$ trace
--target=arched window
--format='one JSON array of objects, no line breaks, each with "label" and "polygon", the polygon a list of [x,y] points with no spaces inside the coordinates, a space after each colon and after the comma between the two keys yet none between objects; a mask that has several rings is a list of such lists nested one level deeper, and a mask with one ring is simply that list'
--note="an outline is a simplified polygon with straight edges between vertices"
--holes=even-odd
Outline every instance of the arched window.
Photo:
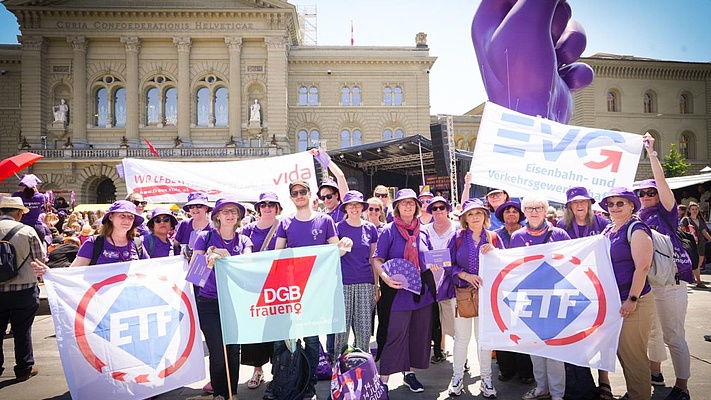
[{"label": "arched window", "polygon": [[619,100],[619,96],[617,92],[613,90],[612,90],[607,93],[607,111],[610,112],[619,112],[620,110]]},{"label": "arched window", "polygon": [[693,112],[693,105],[691,93],[685,92],[679,96],[679,101],[680,113],[683,114],[692,114]]},{"label": "arched window", "polygon": [[298,105],[301,106],[307,106],[308,104],[308,89],[306,86],[302,86],[300,87],[299,88],[298,101]]},{"label": "arched window", "polygon": [[686,131],[681,134],[679,144],[679,151],[684,158],[688,160],[689,159],[696,159],[695,150],[695,139],[693,133],[689,132],[690,131]]},{"label": "arched window", "polygon": [[320,143],[320,134],[318,130],[312,129],[310,132],[305,129],[298,130],[297,139],[297,148],[299,152],[306,151],[310,147],[317,147]]},{"label": "arched window", "polygon": [[124,127],[126,122],[126,92],[120,79],[112,75],[106,75],[95,79],[93,86],[94,95],[93,104],[93,126],[101,128]]},{"label": "arched window", "polygon": [[215,126],[220,127],[228,127],[228,89],[223,87],[219,87],[215,92],[215,103],[214,107],[215,119]]},{"label": "arched window", "polygon": [[202,87],[197,92],[197,126],[207,127],[209,125],[210,109],[211,104],[210,95],[210,90],[206,87]]},{"label": "arched window", "polygon": [[395,139],[404,137],[404,132],[402,129],[398,128],[394,129],[386,128],[383,132],[383,140]]},{"label": "arched window", "polygon": [[125,127],[126,121],[126,92],[125,88],[118,88],[114,93],[114,102],[115,123],[114,127]]},{"label": "arched window", "polygon": [[309,88],[308,101],[308,105],[311,106],[318,106],[319,101],[319,97],[318,88],[314,86],[313,86]]},{"label": "arched window", "polygon": [[360,106],[361,104],[361,90],[358,86],[354,86],[352,89],[352,105],[355,106]]},{"label": "arched window", "polygon": [[349,87],[343,87],[341,90],[341,105],[344,106],[349,106],[351,105],[350,94],[351,96],[351,91]]},{"label": "arched window", "polygon": [[169,88],[165,93],[165,125],[175,126],[177,123],[177,88]]},{"label": "arched window", "polygon": [[172,80],[164,75],[155,75],[147,81],[145,96],[145,112],[143,116],[145,126],[162,127],[166,125],[175,125],[177,122],[177,89],[172,86]]},{"label": "arched window", "polygon": [[109,121],[109,110],[108,89],[104,88],[101,88],[96,91],[95,99],[94,122],[94,126],[99,127],[105,128],[110,126]]},{"label": "arched window", "polygon": [[459,137],[455,142],[455,148],[465,150],[469,150],[465,147],[466,145],[466,144],[465,140],[461,137]]},{"label": "arched window", "polygon": [[402,106],[403,104],[403,91],[401,87],[398,86],[394,88],[394,94],[393,105],[396,106]]},{"label": "arched window", "polygon": [[341,131],[340,142],[340,147],[345,148],[360,145],[362,144],[362,131],[358,128],[351,130],[345,129]]},{"label": "arched window", "polygon": [[149,89],[146,95],[146,126],[157,126],[161,123],[160,112],[160,105],[159,92],[158,88],[153,88]]},{"label": "arched window", "polygon": [[224,127],[228,126],[228,111],[229,107],[228,100],[228,90],[224,85],[222,79],[214,75],[207,75],[200,79],[195,98],[195,118],[194,123],[200,127]]},{"label": "arched window", "polygon": [[392,104],[392,89],[388,86],[387,85],[384,89],[383,98],[383,105],[386,106],[391,106]]},{"label": "arched window", "polygon": [[655,113],[657,112],[656,101],[656,96],[653,91],[648,91],[644,93],[643,99],[644,109],[644,113]]}]

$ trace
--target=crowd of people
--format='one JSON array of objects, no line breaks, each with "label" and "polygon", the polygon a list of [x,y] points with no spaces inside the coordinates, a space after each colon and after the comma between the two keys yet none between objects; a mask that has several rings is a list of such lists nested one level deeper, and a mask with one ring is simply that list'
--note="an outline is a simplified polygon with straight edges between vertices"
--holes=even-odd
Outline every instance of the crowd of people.
[{"label": "crowd of people", "polygon": [[[162,207],[145,214],[146,201],[137,192],[113,203],[105,213],[79,214],[68,209],[41,211],[47,200],[36,190],[40,180],[29,174],[22,179],[22,191],[0,202],[0,237],[20,222],[28,226],[12,239],[31,266],[10,282],[0,283],[0,330],[11,321],[16,343],[16,375],[19,381],[36,375],[31,345],[31,325],[38,303],[36,280],[50,268],[114,263],[132,260],[181,255],[191,262],[204,255],[209,263],[219,258],[260,251],[337,243],[340,249],[347,332],[327,336],[326,351],[335,358],[348,343],[367,350],[375,334],[379,377],[387,385],[391,375],[403,373],[403,382],[413,393],[426,390],[415,374],[450,357],[443,336],[454,337],[452,376],[448,391],[453,396],[462,395],[469,348],[477,341],[479,318],[461,315],[454,300],[460,289],[476,290],[485,283],[481,277],[480,255],[499,249],[522,247],[605,234],[609,239],[611,259],[622,305],[618,312],[623,321],[617,354],[621,363],[629,399],[650,399],[652,385],[665,384],[660,367],[669,348],[676,378],[669,399],[689,399],[690,355],[684,332],[687,292],[683,281],[671,286],[653,287],[646,280],[653,254],[651,228],[675,238],[681,215],[655,153],[648,151],[654,178],[643,182],[638,189],[612,188],[598,204],[604,212],[594,212],[595,200],[584,187],[570,187],[560,217],[549,215],[549,202],[533,192],[514,202],[505,190],[493,189],[482,199],[468,197],[470,178],[466,178],[462,205],[452,205],[445,197],[404,188],[392,195],[386,186],[376,185],[371,198],[348,188],[343,172],[315,149],[313,154],[335,178],[313,188],[306,180],[289,183],[289,199],[279,199],[275,193],[263,192],[251,213],[237,197],[224,196],[211,203],[205,193],[193,192],[178,214]],[[240,364],[255,368],[247,388],[258,388],[264,381],[263,368],[285,342],[223,346],[216,282],[213,273],[203,287],[194,287],[200,324],[209,352],[209,382],[203,389],[218,398],[229,398],[228,380],[238,382]],[[593,378],[590,370],[545,357],[497,350],[498,381],[517,379],[533,386],[521,396],[522,400],[561,399],[572,389],[580,389],[577,382],[566,382],[566,369],[577,368],[573,376]],[[388,262],[401,258],[412,264],[421,276],[422,288],[419,293],[403,290],[403,284],[388,273]],[[476,346],[480,373],[480,390],[483,397],[497,398],[492,365],[492,350]],[[320,344],[318,336],[303,338],[310,369],[305,398],[315,398]],[[711,239],[696,202],[690,202],[680,228],[693,227],[700,245]],[[600,370],[593,397],[613,400],[608,373]],[[444,268],[425,262],[426,252],[448,249],[452,263]],[[282,215],[283,201],[291,201],[297,212],[290,215]],[[644,140],[653,148],[653,137],[645,135]],[[264,397],[274,398],[268,385]],[[487,307],[487,299],[481,299],[480,307]],[[697,287],[704,287],[697,274]],[[693,268],[704,266],[701,259]]]}]

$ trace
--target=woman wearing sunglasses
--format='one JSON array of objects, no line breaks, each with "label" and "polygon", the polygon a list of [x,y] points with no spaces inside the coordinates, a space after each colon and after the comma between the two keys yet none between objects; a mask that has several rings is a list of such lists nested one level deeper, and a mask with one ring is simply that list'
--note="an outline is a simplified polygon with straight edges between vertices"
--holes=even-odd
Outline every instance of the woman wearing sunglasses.
[{"label": "woman wearing sunglasses", "polygon": [[[224,346],[220,318],[215,274],[213,268],[204,286],[200,288],[196,301],[201,329],[204,335],[209,352],[209,364],[210,380],[215,396],[230,397],[228,386],[226,360],[229,364],[230,383],[232,382],[232,394],[236,394],[239,377],[239,345],[230,345]],[[213,226],[201,232],[195,241],[192,263],[198,255],[205,255],[209,264],[214,263],[216,259],[242,254],[248,254],[252,252],[252,243],[250,239],[238,232],[241,220],[245,214],[245,208],[233,197],[228,196],[217,200],[212,217]]]},{"label": "woman wearing sunglasses", "polygon": [[[147,203],[139,192],[134,192],[126,196],[126,200],[134,204],[136,208],[136,213],[142,216],[144,215],[145,207]],[[137,227],[138,236],[142,236],[150,234],[150,232],[146,225],[140,223]]]},{"label": "woman wearing sunglasses", "polygon": [[[690,376],[690,353],[685,337],[685,319],[688,302],[687,285],[682,282],[694,283],[691,258],[687,257],[684,264],[677,263],[679,276],[678,284],[666,286],[652,286],[654,296],[658,323],[653,323],[649,341],[649,357],[651,365],[652,381],[654,385],[665,385],[661,370],[661,362],[667,358],[664,344],[668,345],[676,377],[676,381],[672,390],[673,398],[689,399],[687,383]],[[636,192],[640,202],[639,218],[650,228],[670,237],[676,248],[680,248],[681,244],[676,234],[679,221],[675,197],[665,178],[663,168],[654,149],[654,138],[647,132],[643,137],[654,179],[643,180]]]},{"label": "woman wearing sunglasses", "polygon": [[385,209],[383,201],[377,197],[372,197],[367,200],[368,206],[364,213],[367,221],[373,224],[376,228],[379,235],[385,225],[386,221]]},{"label": "woman wearing sunglasses", "polygon": [[[256,212],[259,217],[258,221],[248,224],[241,233],[252,240],[254,252],[263,251],[274,250],[276,242],[276,237],[275,233],[279,223],[277,216],[281,214],[282,208],[276,194],[272,192],[264,192],[259,195],[259,201],[255,204]],[[269,361],[273,353],[274,344],[270,342],[264,343],[248,344],[242,345],[241,352],[241,363],[245,365],[253,366],[254,370],[251,378],[247,383],[248,389],[255,389],[260,386],[264,380],[263,365]]]},{"label": "woman wearing sunglasses", "polygon": [[169,239],[169,234],[177,226],[177,219],[171,214],[170,210],[163,208],[156,208],[152,213],[151,217],[146,224],[151,233],[142,237],[144,249],[147,251],[151,258],[169,257],[179,254],[180,248],[174,242]]},{"label": "woman wearing sunglasses", "polygon": [[209,214],[212,210],[208,202],[208,198],[206,194],[201,192],[193,192],[188,195],[188,202],[183,206],[183,210],[189,214],[190,218],[180,222],[176,231],[175,240],[183,249],[183,254],[189,261],[192,255],[194,243],[199,233],[208,228],[210,224]]}]

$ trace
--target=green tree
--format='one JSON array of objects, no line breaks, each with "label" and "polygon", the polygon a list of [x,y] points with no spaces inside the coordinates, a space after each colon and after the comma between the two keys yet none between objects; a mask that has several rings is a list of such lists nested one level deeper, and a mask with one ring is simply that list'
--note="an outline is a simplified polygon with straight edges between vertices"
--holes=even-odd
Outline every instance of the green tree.
[{"label": "green tree", "polygon": [[685,158],[682,155],[676,148],[675,144],[672,143],[669,153],[665,158],[662,164],[666,178],[670,178],[675,177],[684,176],[687,169],[691,167],[691,164],[687,163]]}]

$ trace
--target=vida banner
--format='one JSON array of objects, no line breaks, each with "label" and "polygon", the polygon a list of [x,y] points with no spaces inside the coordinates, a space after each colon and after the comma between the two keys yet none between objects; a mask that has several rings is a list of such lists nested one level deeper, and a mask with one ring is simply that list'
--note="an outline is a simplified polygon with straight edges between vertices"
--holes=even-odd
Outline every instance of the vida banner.
[{"label": "vida banner", "polygon": [[480,260],[483,283],[479,298],[480,303],[479,346],[485,349],[506,350],[546,357],[582,366],[614,372],[619,335],[622,325],[622,318],[619,312],[621,304],[609,256],[609,240],[603,234],[585,238],[504,250],[495,250],[482,256]]},{"label": "vida banner", "polygon": [[339,251],[336,245],[321,245],[253,253],[218,259],[215,268],[224,343],[231,344],[258,343],[341,332],[345,331],[345,310]]},{"label": "vida banner", "polygon": [[571,187],[584,186],[596,200],[600,201],[609,189],[616,186],[632,187],[642,148],[642,136],[630,133],[565,125],[538,117],[531,117],[488,102],[483,114],[471,165],[472,182],[479,185],[505,189],[513,196],[520,196],[534,192],[554,202],[566,203],[565,191]]},{"label": "vida banner", "polygon": [[205,379],[204,354],[192,286],[184,280],[184,260],[177,256],[173,257],[105,265],[52,269],[44,276],[63,369],[73,399],[136,399],[147,398]]}]

